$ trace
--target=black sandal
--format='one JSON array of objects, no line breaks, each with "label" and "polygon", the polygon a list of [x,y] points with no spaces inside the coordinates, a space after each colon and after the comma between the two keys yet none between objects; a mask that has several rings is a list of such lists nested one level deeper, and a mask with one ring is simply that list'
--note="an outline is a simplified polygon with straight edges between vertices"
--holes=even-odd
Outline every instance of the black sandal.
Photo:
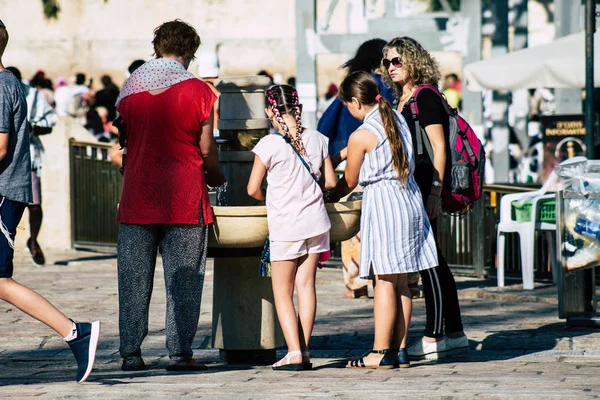
[{"label": "black sandal", "polygon": [[[393,369],[398,367],[398,361],[396,355],[395,356],[396,350],[394,349],[387,349],[383,350],[371,350],[360,358],[359,359],[351,360],[349,364],[345,367],[348,368],[375,369]],[[364,358],[369,354],[384,354],[379,364],[372,366],[367,366],[364,362]]]},{"label": "black sandal", "polygon": [[399,368],[408,368],[410,367],[410,363],[408,354],[406,348],[400,348],[398,354],[397,361]]}]

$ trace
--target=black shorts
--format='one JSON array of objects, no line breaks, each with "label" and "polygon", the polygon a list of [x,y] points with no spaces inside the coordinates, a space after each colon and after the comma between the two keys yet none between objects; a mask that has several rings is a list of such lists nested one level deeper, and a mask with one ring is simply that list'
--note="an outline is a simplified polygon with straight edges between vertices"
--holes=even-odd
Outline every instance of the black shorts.
[{"label": "black shorts", "polygon": [[[7,229],[12,240],[15,238],[17,227],[27,205],[26,203],[12,201],[0,196],[0,221]],[[0,278],[10,278],[13,274],[13,263],[14,249],[10,246],[8,241],[4,234],[0,230]]]}]

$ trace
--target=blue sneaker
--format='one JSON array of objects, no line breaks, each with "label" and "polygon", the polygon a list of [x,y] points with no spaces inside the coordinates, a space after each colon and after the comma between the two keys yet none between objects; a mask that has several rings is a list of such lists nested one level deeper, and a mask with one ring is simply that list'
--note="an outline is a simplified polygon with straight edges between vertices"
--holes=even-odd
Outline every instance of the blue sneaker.
[{"label": "blue sneaker", "polygon": [[84,382],[88,377],[92,370],[94,364],[100,329],[100,321],[96,321],[92,323],[76,323],[77,333],[77,338],[68,342],[71,349],[78,364],[77,375],[76,379],[78,383]]}]

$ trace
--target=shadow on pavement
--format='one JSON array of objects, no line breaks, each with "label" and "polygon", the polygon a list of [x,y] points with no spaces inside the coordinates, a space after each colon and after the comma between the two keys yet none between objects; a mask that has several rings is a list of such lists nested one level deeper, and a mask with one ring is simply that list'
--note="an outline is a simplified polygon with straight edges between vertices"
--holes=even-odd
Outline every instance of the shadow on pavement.
[{"label": "shadow on pavement", "polygon": [[[53,360],[49,358],[44,360],[40,360],[38,351],[31,351],[27,352],[19,352],[19,359],[12,358],[1,367],[11,370],[10,376],[4,376],[0,373],[0,387],[14,385],[35,385],[52,383],[69,382],[75,383],[76,365],[69,356],[62,356]],[[86,382],[113,386],[124,385],[132,383],[140,383],[139,378],[153,378],[158,376],[203,375],[236,370],[248,370],[255,367],[248,365],[228,365],[200,359],[197,361],[206,363],[209,369],[202,371],[166,371],[167,361],[161,359],[148,363],[148,369],[141,371],[120,371],[120,361],[106,357],[98,357],[95,364],[94,370]],[[38,373],[31,374],[31,369],[39,369]],[[22,365],[7,365],[8,363]]]},{"label": "shadow on pavement", "polygon": [[69,263],[75,262],[98,261],[113,259],[114,259],[118,258],[116,254],[107,254],[103,255],[93,256],[81,257],[72,259],[64,260],[58,260],[54,262],[54,265],[65,266],[69,265]]}]

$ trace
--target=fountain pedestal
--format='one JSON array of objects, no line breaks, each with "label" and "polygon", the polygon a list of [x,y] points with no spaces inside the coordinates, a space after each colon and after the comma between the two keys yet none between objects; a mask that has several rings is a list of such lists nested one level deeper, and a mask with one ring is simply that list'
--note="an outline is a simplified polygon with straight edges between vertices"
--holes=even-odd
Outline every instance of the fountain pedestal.
[{"label": "fountain pedestal", "polygon": [[284,344],[275,309],[274,304],[270,278],[261,278],[258,273],[258,266],[260,257],[215,258],[214,279],[213,318],[213,347],[220,349],[221,361],[236,364],[270,364],[276,361],[275,348]]}]

